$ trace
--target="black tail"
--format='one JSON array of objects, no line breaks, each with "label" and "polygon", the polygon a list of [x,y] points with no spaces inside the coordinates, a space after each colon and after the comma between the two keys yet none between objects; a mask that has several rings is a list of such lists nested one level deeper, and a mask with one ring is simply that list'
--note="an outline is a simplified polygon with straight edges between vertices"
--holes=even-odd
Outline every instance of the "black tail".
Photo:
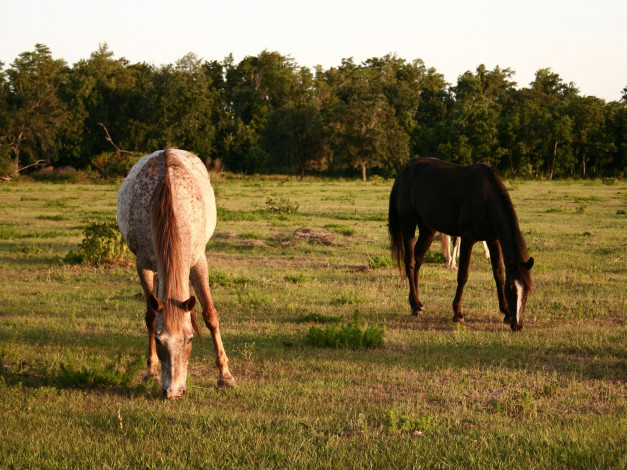
[{"label": "black tail", "polygon": [[390,240],[391,259],[395,260],[400,270],[404,257],[404,246],[402,233],[396,205],[398,180],[394,184],[390,196],[388,218],[388,228]]}]

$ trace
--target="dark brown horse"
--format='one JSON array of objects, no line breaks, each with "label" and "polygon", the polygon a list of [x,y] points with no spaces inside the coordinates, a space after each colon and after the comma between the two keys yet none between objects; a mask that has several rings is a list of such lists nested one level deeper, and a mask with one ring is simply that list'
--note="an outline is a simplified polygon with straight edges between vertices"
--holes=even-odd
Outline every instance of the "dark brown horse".
[{"label": "dark brown horse", "polygon": [[[462,293],[468,278],[468,270],[472,248],[476,241],[487,241],[501,311],[505,316],[504,320],[515,332],[522,328],[525,304],[532,287],[530,273],[534,260],[528,256],[527,250],[509,194],[495,170],[483,164],[462,166],[430,158],[418,158],[406,164],[396,179],[390,196],[389,209],[389,229],[392,256],[400,266],[403,260],[410,287],[409,302],[414,316],[423,312],[424,308],[418,297],[418,280],[420,267],[436,231],[461,237],[461,250],[457,282],[458,286],[453,303],[454,321],[463,321],[461,306]],[[504,280],[501,258],[505,261],[506,272]],[[414,239],[417,226],[419,230],[418,240]]]}]

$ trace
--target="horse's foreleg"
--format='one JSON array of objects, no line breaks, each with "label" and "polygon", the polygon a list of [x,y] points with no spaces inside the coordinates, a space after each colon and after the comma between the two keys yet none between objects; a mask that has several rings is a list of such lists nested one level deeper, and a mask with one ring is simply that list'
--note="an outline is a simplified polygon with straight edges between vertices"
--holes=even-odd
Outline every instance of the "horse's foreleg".
[{"label": "horse's foreleg", "polygon": [[488,259],[490,259],[492,267],[494,279],[495,280],[500,311],[505,315],[504,322],[506,323],[510,323],[509,314],[509,310],[506,298],[504,292],[504,276],[501,258],[502,251],[499,240],[491,240],[486,242],[489,250],[489,254]]},{"label": "horse's foreleg", "polygon": [[461,237],[461,244],[459,264],[457,279],[457,283],[458,283],[455,297],[453,303],[454,316],[452,321],[463,322],[463,315],[461,311],[461,304],[464,287],[468,279],[468,273],[472,249],[474,244],[473,240],[466,237]]},{"label": "horse's foreleg", "polygon": [[418,310],[413,314],[417,315],[424,312],[424,308],[419,299],[419,273],[425,254],[433,240],[435,232],[424,227],[419,227],[419,236],[414,248],[414,265],[413,280]]},{"label": "horse's foreleg", "polygon": [[216,364],[219,370],[220,378],[219,376],[218,385],[232,387],[236,386],[236,382],[229,370],[228,363],[229,362],[222,343],[219,325],[219,320],[217,311],[213,303],[210,291],[208,277],[208,265],[205,257],[201,256],[199,261],[191,268],[190,277],[195,292],[198,297],[202,307],[202,314],[206,325],[210,331],[215,350]]},{"label": "horse's foreleg", "polygon": [[147,370],[143,380],[145,381],[151,378],[158,378],[158,367],[159,361],[156,350],[156,345],[154,335],[154,329],[156,313],[151,306],[149,299],[151,294],[157,295],[157,283],[155,277],[155,273],[149,269],[144,269],[137,266],[137,270],[144,293],[144,297],[147,305],[146,309],[145,318],[146,326],[148,330],[148,341]]}]

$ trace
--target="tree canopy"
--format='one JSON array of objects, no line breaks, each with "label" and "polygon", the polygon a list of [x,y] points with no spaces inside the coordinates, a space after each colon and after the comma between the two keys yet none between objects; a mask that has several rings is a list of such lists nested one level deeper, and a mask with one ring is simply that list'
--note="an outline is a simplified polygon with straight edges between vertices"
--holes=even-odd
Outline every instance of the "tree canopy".
[{"label": "tree canopy", "polygon": [[303,176],[308,172],[358,175],[365,180],[369,171],[391,176],[411,157],[432,156],[463,164],[485,161],[514,176],[551,178],[577,176],[624,175],[627,147],[627,86],[621,101],[608,103],[597,97],[581,95],[578,89],[549,68],[539,69],[530,85],[518,88],[512,69],[480,66],[459,76],[454,84],[446,83],[443,76],[417,59],[410,62],[393,54],[371,58],[357,65],[350,57],[330,69],[301,67],[291,57],[267,50],[236,63],[232,56],[207,62],[191,52],[172,64],[159,66],[116,59],[105,43],[87,58],[69,67],[63,59],[55,59],[46,45],[36,44],[34,50],[20,54],[7,68],[0,62],[0,173],[9,174],[40,159],[55,165],[70,165],[80,169],[98,166],[99,157],[115,150],[140,155],[171,144],[199,154],[210,165],[218,165],[232,171],[251,173],[291,173]]}]

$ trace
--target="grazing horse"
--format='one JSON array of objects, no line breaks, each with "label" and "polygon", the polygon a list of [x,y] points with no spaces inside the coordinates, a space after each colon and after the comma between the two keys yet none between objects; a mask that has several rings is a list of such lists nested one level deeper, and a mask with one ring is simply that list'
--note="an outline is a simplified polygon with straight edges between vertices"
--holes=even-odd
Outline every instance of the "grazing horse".
[{"label": "grazing horse", "polygon": [[[388,220],[392,255],[400,267],[403,260],[410,288],[409,299],[413,316],[425,311],[418,295],[418,280],[420,267],[436,231],[461,237],[461,252],[457,279],[458,285],[453,303],[454,321],[463,321],[461,303],[464,286],[467,281],[471,250],[476,241],[485,240],[488,245],[493,273],[496,284],[500,310],[505,316],[504,320],[515,332],[522,328],[526,300],[533,287],[529,271],[533,265],[533,258],[528,257],[527,250],[510,197],[496,171],[484,164],[462,166],[432,158],[418,158],[406,164],[397,177],[390,195]],[[505,262],[506,272],[504,280],[501,256]],[[414,239],[417,225],[419,230],[418,241]]]},{"label": "grazing horse", "polygon": [[[451,238],[448,234],[440,233],[441,241],[442,253],[445,259],[446,266],[451,270],[457,270],[457,261],[459,258],[459,253],[461,238],[456,236],[451,253]],[[490,260],[490,256],[489,249],[486,242],[482,241],[484,253],[486,260]]]},{"label": "grazing horse", "polygon": [[135,164],[120,188],[117,199],[117,220],[121,234],[136,257],[137,270],[147,303],[145,319],[149,337],[146,379],[157,376],[158,360],[161,364],[161,385],[166,398],[181,397],[186,391],[187,369],[194,333],[199,331],[193,310],[196,300],[190,293],[189,279],[202,307],[203,318],[211,333],[220,375],[218,385],[223,386],[235,386],[235,381],[228,368],[228,360],[221,339],[218,316],[211,297],[208,280],[208,267],[204,249],[216,226],[216,209],[214,195],[206,168],[199,158],[186,151],[167,148],[144,157]]}]

